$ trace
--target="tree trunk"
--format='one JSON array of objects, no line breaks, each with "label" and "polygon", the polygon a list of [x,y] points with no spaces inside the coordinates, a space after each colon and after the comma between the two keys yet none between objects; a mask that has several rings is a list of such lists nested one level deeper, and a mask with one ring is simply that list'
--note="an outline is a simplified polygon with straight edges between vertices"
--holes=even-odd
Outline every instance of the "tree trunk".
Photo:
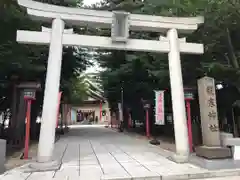
[{"label": "tree trunk", "polygon": [[24,99],[24,92],[21,90],[20,92],[19,103],[17,119],[16,130],[15,129],[16,134],[15,135],[15,140],[21,141],[24,136],[25,128],[26,112],[26,103]]},{"label": "tree trunk", "polygon": [[9,124],[9,135],[10,141],[14,140],[15,138],[15,133],[14,133],[16,129],[17,117],[17,91],[16,85],[14,83],[13,88],[12,98],[11,113],[12,111],[11,118]]},{"label": "tree trunk", "polygon": [[10,124],[10,128],[13,129],[17,128],[16,127],[17,113],[17,88],[15,84],[13,86],[12,102],[12,108],[11,106],[12,110],[11,108],[12,114]]},{"label": "tree trunk", "polygon": [[230,58],[232,62],[233,67],[238,69],[239,67],[239,63],[237,57],[236,57],[234,48],[232,42],[231,36],[228,28],[227,27],[226,31],[228,48],[229,53],[230,57]]}]

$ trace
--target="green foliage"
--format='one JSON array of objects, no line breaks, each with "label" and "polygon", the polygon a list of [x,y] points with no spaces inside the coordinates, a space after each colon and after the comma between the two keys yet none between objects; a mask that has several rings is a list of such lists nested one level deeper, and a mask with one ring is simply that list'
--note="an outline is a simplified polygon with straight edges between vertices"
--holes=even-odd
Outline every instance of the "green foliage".
[{"label": "green foliage", "polygon": [[[199,27],[197,31],[187,37],[187,41],[203,43],[205,47],[205,54],[200,56],[186,55],[181,56],[184,86],[196,86],[197,78],[207,75],[214,77],[218,81],[222,81],[230,83],[239,89],[240,79],[239,73],[240,61],[240,47],[238,42],[240,27],[240,1],[230,0],[169,0],[165,1],[155,0],[147,0],[143,1],[137,0],[116,0],[114,1],[104,0],[100,7],[95,6],[94,8],[108,10],[124,10],[133,13],[166,16],[177,16],[182,17],[201,16],[205,16],[205,23]],[[133,108],[138,104],[141,98],[149,99],[153,101],[153,90],[160,89],[164,89],[169,87],[168,59],[166,55],[161,54],[111,51],[112,52],[100,52],[99,61],[102,67],[108,69],[102,75],[104,89],[112,107],[116,107],[116,103],[121,100],[121,87],[123,87],[125,96],[124,101]],[[161,35],[165,34],[142,32],[141,33],[131,32],[131,37],[137,38],[156,39]]]},{"label": "green foliage", "polygon": [[[6,97],[4,102],[5,108],[10,107],[12,94],[12,78],[17,76],[17,82],[30,81],[40,81],[44,89],[45,77],[47,65],[48,53],[48,47],[44,46],[39,46],[18,44],[16,41],[16,33],[18,29],[27,30],[41,30],[41,22],[31,21],[24,9],[19,7],[16,0],[0,0],[0,24],[1,22],[0,34],[0,97]],[[71,99],[70,95],[72,95],[71,91],[73,85],[68,86],[69,82],[76,82],[72,80],[77,78],[86,68],[89,64],[87,59],[88,57],[86,51],[81,49],[74,48],[68,47],[70,48],[64,48],[63,53],[63,61],[61,81],[61,89],[63,92],[64,99]],[[66,3],[66,1],[50,0],[40,0],[38,1],[59,5],[70,6],[74,6],[81,5],[81,1],[77,1],[72,4]],[[38,98],[42,99],[43,95],[43,90]],[[42,104],[42,100],[38,101],[39,105]],[[44,24],[44,26],[50,26],[50,24]]]},{"label": "green foliage", "polygon": [[[189,42],[197,42],[205,44],[205,52],[203,56],[182,55],[182,68],[184,83],[185,86],[196,86],[196,79],[206,74],[215,78],[220,81],[230,82],[239,89],[240,79],[240,47],[238,42],[240,27],[240,1],[232,0],[128,0],[105,0],[99,4],[92,7],[96,9],[109,10],[124,10],[133,13],[167,16],[180,16],[184,17],[204,15],[205,19],[204,25],[200,26],[198,30],[191,35],[186,37]],[[114,51],[98,51],[98,60],[101,66],[106,69],[101,75],[103,85],[105,93],[113,107],[121,100],[121,89],[124,88],[125,105],[133,107],[140,103],[141,98],[153,100],[153,90],[169,88],[168,58],[166,54],[162,54]],[[40,23],[31,21],[26,14],[17,4],[16,0],[1,0],[0,5],[0,21],[1,25],[0,32],[0,97],[10,97],[10,80],[13,75],[18,76],[19,81],[40,80],[44,85],[48,48],[46,47],[23,45],[16,43],[16,29],[39,30],[41,26]],[[69,48],[64,47],[61,85],[61,89],[64,93],[64,99],[70,102],[81,100],[80,93],[84,98],[84,86],[81,88],[82,82],[78,77],[85,68],[92,64],[89,62],[90,56],[85,49]],[[134,32],[130,32],[130,36],[135,38],[158,39],[160,35],[167,35],[165,34],[142,32],[138,33]],[[81,29],[75,28],[75,32],[79,32],[88,34],[109,35],[111,31],[91,28]],[[62,0],[40,0],[38,1],[65,6],[81,6],[83,1],[76,1],[72,4]]]},{"label": "green foliage", "polygon": [[72,104],[78,104],[87,98],[87,93],[86,93],[88,89],[84,81],[84,77],[80,76],[82,77],[73,78],[68,81],[69,82],[63,83],[68,87],[66,87],[69,91],[69,95],[66,97],[68,98],[67,101]]}]

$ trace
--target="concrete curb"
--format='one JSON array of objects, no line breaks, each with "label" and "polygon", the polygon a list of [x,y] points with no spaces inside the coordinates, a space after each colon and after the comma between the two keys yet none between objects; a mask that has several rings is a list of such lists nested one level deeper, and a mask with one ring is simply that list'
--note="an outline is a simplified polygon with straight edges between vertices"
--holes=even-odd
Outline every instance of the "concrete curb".
[{"label": "concrete curb", "polygon": [[156,176],[142,176],[132,177],[128,175],[124,175],[126,176],[105,176],[101,177],[101,180],[161,180],[161,176],[157,175],[159,176],[154,175]]},{"label": "concrete curb", "polygon": [[103,180],[188,180],[210,178],[227,177],[236,176],[240,176],[240,169],[236,169],[234,170],[227,170],[211,171],[199,173],[194,174],[190,174],[166,175],[160,176],[162,175],[156,176],[143,177],[139,176],[137,177],[123,176],[105,176],[100,179]]},{"label": "concrete curb", "polygon": [[195,179],[210,178],[225,177],[236,176],[240,176],[240,169],[233,169],[229,170],[222,170],[210,171],[199,173],[191,174],[187,174],[171,175],[161,176],[161,180],[180,180]]}]

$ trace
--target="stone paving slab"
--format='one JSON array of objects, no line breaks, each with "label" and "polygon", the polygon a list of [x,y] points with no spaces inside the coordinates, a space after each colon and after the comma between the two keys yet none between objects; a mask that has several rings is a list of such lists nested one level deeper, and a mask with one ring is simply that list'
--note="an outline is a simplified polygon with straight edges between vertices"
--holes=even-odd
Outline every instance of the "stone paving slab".
[{"label": "stone paving slab", "polygon": [[167,157],[171,155],[167,152],[157,147],[150,145],[145,141],[139,140],[134,137],[132,137],[118,133],[104,127],[92,126],[74,126],[69,133],[65,135],[56,143],[53,157],[57,160],[61,160],[62,164],[60,169],[56,171],[44,172],[24,173],[24,170],[27,166],[14,169],[5,173],[4,175],[0,176],[0,180],[55,180],[135,180],[178,180],[204,178],[226,176],[240,176],[240,169],[219,171],[210,171],[191,164],[178,164],[169,160]]},{"label": "stone paving slab", "polygon": [[30,175],[29,176],[27,179],[28,180],[42,180],[49,179],[53,178],[53,177],[55,173],[54,171],[50,171],[48,172],[39,172],[33,173]]}]

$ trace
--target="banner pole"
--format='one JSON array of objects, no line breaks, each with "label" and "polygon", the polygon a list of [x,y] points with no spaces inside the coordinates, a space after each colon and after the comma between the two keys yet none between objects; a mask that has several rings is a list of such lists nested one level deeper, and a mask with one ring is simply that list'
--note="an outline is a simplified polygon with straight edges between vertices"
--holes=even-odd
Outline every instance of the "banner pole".
[{"label": "banner pole", "polygon": [[26,120],[26,126],[25,135],[26,133],[25,138],[25,142],[24,155],[24,159],[28,159],[29,146],[30,136],[30,124],[31,118],[30,120],[31,110],[31,99],[27,99],[27,105]]}]

